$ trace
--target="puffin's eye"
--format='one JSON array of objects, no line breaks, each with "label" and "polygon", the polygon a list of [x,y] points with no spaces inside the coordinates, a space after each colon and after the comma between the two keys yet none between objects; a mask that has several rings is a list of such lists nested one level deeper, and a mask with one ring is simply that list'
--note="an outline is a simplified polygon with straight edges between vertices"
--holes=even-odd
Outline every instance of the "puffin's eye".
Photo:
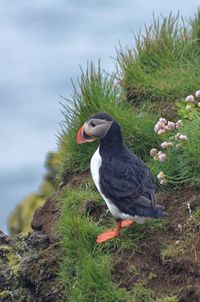
[{"label": "puffin's eye", "polygon": [[96,126],[93,121],[92,123],[91,121],[91,126],[94,127]]}]

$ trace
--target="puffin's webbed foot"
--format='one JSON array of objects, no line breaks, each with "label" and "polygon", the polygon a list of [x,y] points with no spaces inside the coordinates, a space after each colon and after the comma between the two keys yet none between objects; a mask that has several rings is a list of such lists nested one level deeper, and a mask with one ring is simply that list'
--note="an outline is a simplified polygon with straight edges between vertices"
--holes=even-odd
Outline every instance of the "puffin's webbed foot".
[{"label": "puffin's webbed foot", "polygon": [[119,236],[120,233],[116,231],[118,230],[114,229],[111,229],[109,230],[108,230],[101,234],[97,236],[96,242],[98,243],[102,243],[115,237]]},{"label": "puffin's webbed foot", "polygon": [[123,220],[121,223],[121,227],[125,227],[124,228],[129,226],[136,223],[134,222],[136,221],[128,220]]},{"label": "puffin's webbed foot", "polygon": [[118,222],[116,225],[116,227],[117,228],[108,230],[101,234],[97,236],[96,242],[98,243],[102,243],[106,241],[116,237],[120,235],[121,223],[122,222]]},{"label": "puffin's webbed foot", "polygon": [[124,220],[122,221],[121,221],[116,224],[116,228],[114,229],[112,229],[108,230],[101,234],[97,236],[96,242],[98,243],[102,243],[106,241],[119,236],[120,234],[120,230],[122,227],[124,228],[129,226],[136,223],[134,222],[136,221],[128,220]]}]

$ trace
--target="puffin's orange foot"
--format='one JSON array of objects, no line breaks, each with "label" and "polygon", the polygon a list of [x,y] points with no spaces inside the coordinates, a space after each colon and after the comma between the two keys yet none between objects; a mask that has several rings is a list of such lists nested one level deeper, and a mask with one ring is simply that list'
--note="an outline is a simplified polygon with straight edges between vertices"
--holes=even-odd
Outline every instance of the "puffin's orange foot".
[{"label": "puffin's orange foot", "polygon": [[111,239],[115,237],[119,236],[119,231],[116,229],[112,229],[110,230],[109,230],[97,236],[96,242],[99,243],[101,243]]},{"label": "puffin's orange foot", "polygon": [[133,224],[135,224],[135,221],[129,220],[123,220],[121,223],[121,227],[127,227]]}]

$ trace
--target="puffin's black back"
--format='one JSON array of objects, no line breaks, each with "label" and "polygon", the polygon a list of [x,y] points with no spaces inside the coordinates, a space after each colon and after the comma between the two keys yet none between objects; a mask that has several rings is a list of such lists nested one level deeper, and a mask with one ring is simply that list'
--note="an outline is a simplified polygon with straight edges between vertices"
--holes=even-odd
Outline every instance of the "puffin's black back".
[{"label": "puffin's black back", "polygon": [[118,207],[121,212],[131,215],[147,216],[152,217],[161,217],[166,216],[166,214],[161,206],[155,206],[155,187],[153,178],[149,170],[140,159],[127,148],[124,144],[119,124],[115,121],[108,115],[104,113],[98,113],[96,118],[100,118],[99,116],[106,118],[111,118],[113,122],[106,136],[100,140],[100,154],[102,159],[102,163],[99,171],[100,175],[100,187],[103,194]]}]

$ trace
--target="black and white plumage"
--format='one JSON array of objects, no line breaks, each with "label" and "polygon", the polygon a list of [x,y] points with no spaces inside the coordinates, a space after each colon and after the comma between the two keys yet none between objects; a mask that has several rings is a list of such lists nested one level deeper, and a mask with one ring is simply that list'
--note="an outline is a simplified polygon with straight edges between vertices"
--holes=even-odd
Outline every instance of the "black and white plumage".
[{"label": "black and white plumage", "polygon": [[[98,190],[104,199],[111,213],[117,221],[129,219],[139,222],[143,222],[147,219],[152,218],[161,218],[167,216],[167,214],[162,206],[155,204],[155,187],[153,178],[148,168],[144,165],[143,161],[130,151],[124,143],[123,140],[119,124],[109,115],[103,112],[99,112],[89,118],[82,130],[82,142],[85,142],[84,139],[88,141],[98,138],[100,139],[100,145],[92,157],[90,165],[91,173],[95,184]],[[80,132],[79,134],[79,141],[80,139]]]}]

